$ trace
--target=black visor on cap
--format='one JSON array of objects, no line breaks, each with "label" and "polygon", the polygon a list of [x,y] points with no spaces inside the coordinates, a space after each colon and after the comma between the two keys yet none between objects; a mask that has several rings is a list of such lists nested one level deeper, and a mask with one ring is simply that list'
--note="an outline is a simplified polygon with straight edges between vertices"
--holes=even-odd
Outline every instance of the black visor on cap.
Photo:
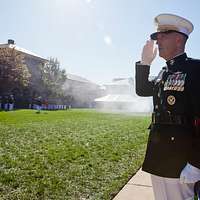
[{"label": "black visor on cap", "polygon": [[158,32],[154,32],[156,33],[152,33],[150,36],[151,39],[153,40],[157,40],[157,36]]},{"label": "black visor on cap", "polygon": [[185,34],[181,32],[174,30],[168,30],[166,31],[156,32],[151,34],[150,37],[152,40],[157,40],[157,36],[159,33],[163,33],[168,34],[174,32],[176,32],[183,35],[187,38],[188,38],[188,35]]}]

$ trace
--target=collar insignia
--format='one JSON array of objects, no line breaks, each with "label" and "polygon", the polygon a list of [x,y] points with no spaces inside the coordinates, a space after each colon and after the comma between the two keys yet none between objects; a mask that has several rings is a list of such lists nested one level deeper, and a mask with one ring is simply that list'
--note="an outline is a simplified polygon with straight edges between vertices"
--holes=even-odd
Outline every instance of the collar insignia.
[{"label": "collar insignia", "polygon": [[170,65],[173,65],[175,61],[173,58],[171,61],[170,59]]}]

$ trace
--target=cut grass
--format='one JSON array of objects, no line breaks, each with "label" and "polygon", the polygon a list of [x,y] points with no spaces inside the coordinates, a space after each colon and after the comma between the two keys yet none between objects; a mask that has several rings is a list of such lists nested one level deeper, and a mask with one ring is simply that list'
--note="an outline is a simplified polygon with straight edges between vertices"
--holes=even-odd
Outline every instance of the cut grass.
[{"label": "cut grass", "polygon": [[117,114],[101,113],[91,110],[44,111],[37,115],[34,110],[20,110],[9,112],[0,112],[0,198],[7,200],[13,199],[28,200],[101,200],[103,199],[108,200],[113,198],[121,188],[138,169],[141,165],[143,159],[147,137],[147,128],[149,121],[149,117],[139,117]]}]

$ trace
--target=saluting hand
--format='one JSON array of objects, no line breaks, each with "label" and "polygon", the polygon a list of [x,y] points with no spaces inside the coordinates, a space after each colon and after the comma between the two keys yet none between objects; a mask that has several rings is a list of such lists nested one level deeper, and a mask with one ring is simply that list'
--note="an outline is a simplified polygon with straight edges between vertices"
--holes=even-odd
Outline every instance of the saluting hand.
[{"label": "saluting hand", "polygon": [[146,65],[151,65],[152,62],[155,58],[157,54],[157,48],[154,48],[154,41],[152,40],[147,40],[147,41],[143,48],[141,60],[141,64]]}]

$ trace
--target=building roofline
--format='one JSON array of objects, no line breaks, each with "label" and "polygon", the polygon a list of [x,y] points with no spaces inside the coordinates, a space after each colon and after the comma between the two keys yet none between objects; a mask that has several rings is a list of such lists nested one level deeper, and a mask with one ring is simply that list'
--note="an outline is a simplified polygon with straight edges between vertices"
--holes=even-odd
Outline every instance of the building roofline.
[{"label": "building roofline", "polygon": [[78,75],[73,74],[69,73],[66,73],[68,81],[69,80],[76,81],[84,83],[92,84],[98,86],[99,86],[99,85],[85,78]]},{"label": "building roofline", "polygon": [[0,48],[6,48],[15,49],[17,51],[21,52],[25,54],[33,57],[38,58],[44,62],[48,62],[49,60],[38,55],[30,51],[20,47],[14,44],[0,44]]}]

